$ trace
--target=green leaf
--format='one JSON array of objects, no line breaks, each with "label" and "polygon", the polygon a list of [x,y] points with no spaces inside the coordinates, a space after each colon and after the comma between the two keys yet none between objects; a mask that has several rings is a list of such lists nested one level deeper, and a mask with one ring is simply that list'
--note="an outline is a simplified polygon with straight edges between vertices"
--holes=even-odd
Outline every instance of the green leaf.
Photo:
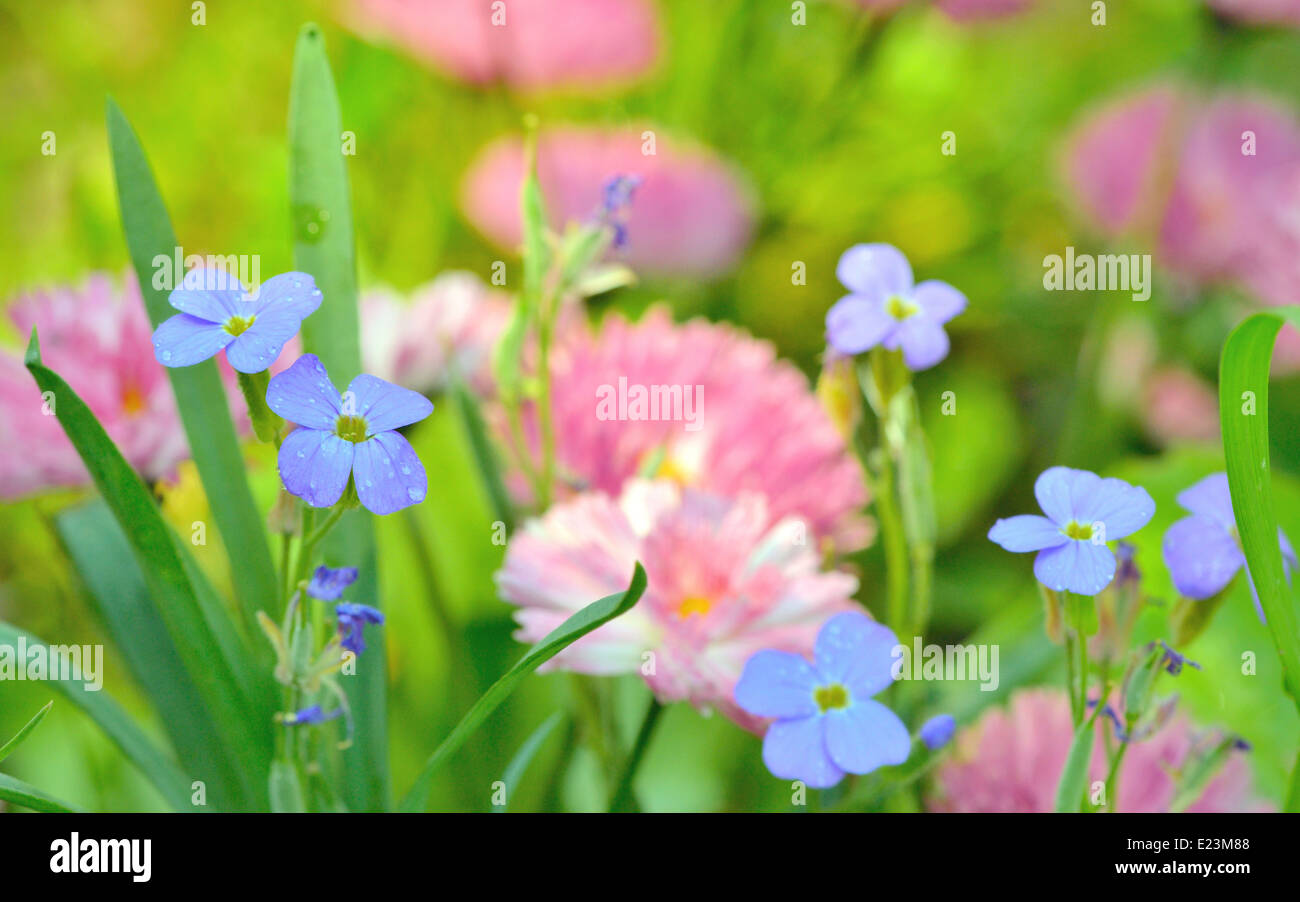
[{"label": "green leaf", "polygon": [[1087,785],[1095,735],[1095,719],[1103,706],[1099,704],[1094,709],[1093,714],[1076,729],[1058,785],[1055,800],[1055,812],[1079,812]]},{"label": "green leaf", "polygon": [[[255,634],[255,612],[278,596],[279,588],[264,526],[247,482],[244,463],[225,391],[214,360],[192,366],[167,369],[190,448],[217,527],[230,560],[230,569],[246,633]],[[154,287],[155,258],[172,259],[180,246],[140,142],[121,109],[111,98],[107,102],[107,126],[123,229],[149,317],[155,327],[177,312],[169,305],[167,290]]]},{"label": "green leaf", "polygon": [[1300,711],[1300,639],[1291,594],[1287,584],[1278,539],[1278,528],[1270,481],[1268,425],[1268,377],[1273,348],[1278,333],[1286,321],[1300,329],[1300,307],[1287,307],[1252,315],[1235,328],[1224,345],[1220,363],[1220,414],[1227,473],[1235,520],[1245,556],[1278,653],[1283,665],[1285,686]]},{"label": "green leaf", "polygon": [[120,650],[131,673],[150,698],[182,766],[196,779],[203,780],[216,807],[233,810],[252,795],[241,770],[238,759],[231,755],[216,730],[205,702],[171,642],[165,623],[153,603],[129,543],[106,505],[99,500],[68,510],[56,517],[56,528],[67,552],[80,574],[115,646]]},{"label": "green leaf", "polygon": [[272,762],[269,779],[269,793],[273,812],[283,812],[300,813],[306,810],[302,788],[297,769],[294,762],[278,759]]},{"label": "green leaf", "polygon": [[513,508],[502,477],[496,454],[478,407],[461,382],[453,377],[449,390],[469,442],[477,469],[489,499],[495,519],[503,523],[508,534],[513,530],[514,522]]},{"label": "green leaf", "polygon": [[645,592],[646,574],[639,561],[635,567],[629,586],[624,592],[608,596],[592,603],[574,614],[530,649],[518,662],[489,688],[431,755],[412,787],[398,807],[401,812],[418,812],[424,808],[434,776],[439,767],[459,749],[469,737],[514,690],[519,683],[541,665],[578,639],[631,609]]},{"label": "green leaf", "polygon": [[42,364],[35,329],[26,355],[26,365],[42,392],[53,392],[57,402],[57,417],[127,539],[130,549],[177,653],[201,694],[215,727],[249,779],[261,784],[250,803],[265,804],[265,774],[270,758],[269,730],[256,729],[256,724],[269,721],[271,713],[239,689],[244,680],[238,678],[227,655],[238,653],[207,620],[212,615],[219,623],[223,616],[199,599],[186,558],[146,488],[83,401],[62,378]]},{"label": "green leaf", "polygon": [[0,774],[0,799],[15,804],[40,812],[65,813],[74,813],[82,810],[59,800],[24,782],[6,774]]},{"label": "green leaf", "polygon": [[[341,151],[341,113],[320,27],[310,23],[300,30],[295,53],[289,109],[290,170],[295,268],[312,275],[324,296],[320,309],[303,323],[303,349],[318,356],[337,385],[344,386],[360,371],[359,320],[354,238],[345,158]],[[381,642],[368,651],[364,666],[345,683],[355,722],[355,744],[342,754],[344,799],[351,810],[382,810],[387,807],[389,791],[384,649]],[[345,516],[321,547],[326,556],[359,569],[359,577],[352,590],[353,600],[379,608],[377,562],[373,525],[368,515]]]},{"label": "green leaf", "polygon": [[10,755],[47,715],[53,704],[52,699],[36,713],[30,721],[16,733],[10,740],[0,747],[0,762]]},{"label": "green leaf", "polygon": [[[60,679],[60,674],[50,674],[46,682],[89,716],[153,784],[169,804],[177,810],[192,810],[190,798],[191,780],[139,728],[105,690],[91,691],[80,680]],[[39,638],[0,620],[0,644],[17,647],[21,639],[29,645],[49,645]]]},{"label": "green leaf", "polygon": [[563,711],[556,711],[543,721],[525,741],[508,764],[501,778],[507,792],[506,803],[494,810],[500,812],[508,811],[510,799],[536,754],[557,726],[562,723],[566,716]]}]

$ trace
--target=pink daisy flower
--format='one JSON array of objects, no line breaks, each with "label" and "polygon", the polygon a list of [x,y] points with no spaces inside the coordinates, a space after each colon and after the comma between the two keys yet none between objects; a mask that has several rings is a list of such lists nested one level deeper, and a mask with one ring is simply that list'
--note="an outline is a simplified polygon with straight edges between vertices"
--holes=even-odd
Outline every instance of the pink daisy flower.
[{"label": "pink daisy flower", "polygon": [[746,729],[759,731],[765,721],[741,710],[734,701],[733,690],[750,655],[765,648],[810,655],[819,627],[834,613],[859,609],[851,600],[858,581],[847,573],[818,571],[820,556],[807,540],[800,520],[776,517],[760,495],[744,494],[733,501],[682,488],[668,481],[632,480],[617,498],[596,491],[553,506],[542,518],[529,521],[511,540],[504,564],[496,578],[501,597],[517,606],[518,639],[534,643],[588,603],[623,589],[636,561],[642,561],[648,577],[648,592],[633,610],[577,641],[546,666],[600,675],[639,673],[662,702],[687,701],[705,710],[717,709]]},{"label": "pink daisy flower", "polygon": [[[635,324],[618,315],[607,316],[598,331],[573,328],[552,356],[552,402],[559,476],[572,490],[598,490],[616,496],[626,481],[638,474],[666,478],[703,491],[733,498],[745,493],[761,494],[774,517],[798,517],[807,522],[813,538],[832,540],[840,551],[864,547],[871,534],[862,511],[868,497],[860,465],[847,448],[843,438],[797,368],[778,359],[773,346],[729,325],[697,320],[674,325],[666,308],[656,307]],[[600,399],[628,396],[637,388],[678,387],[682,390],[681,418],[637,419],[629,403],[624,420],[616,403],[600,409]]]},{"label": "pink daisy flower", "polygon": [[452,370],[476,392],[487,395],[491,386],[490,360],[494,346],[510,315],[510,302],[504,293],[492,289],[471,272],[448,272],[415,289],[407,300],[384,288],[366,292],[362,299],[362,350],[364,370],[387,381],[429,394],[444,390]]},{"label": "pink daisy flower", "polygon": [[[1006,708],[988,709],[974,726],[959,732],[951,757],[936,772],[934,797],[929,801],[930,810],[960,812],[1050,812],[1054,809],[1055,793],[1074,733],[1068,699],[1061,690],[1033,689],[1015,692]],[[1150,737],[1132,744],[1120,769],[1118,812],[1156,812],[1168,810],[1177,789],[1171,773],[1186,761],[1196,741],[1191,723],[1179,716]],[[1269,810],[1252,792],[1249,769],[1241,755],[1233,755],[1188,810],[1201,812]],[[1102,734],[1112,729],[1108,721],[1098,717],[1098,737],[1090,770],[1092,780],[1104,780],[1107,772]]]},{"label": "pink daisy flower", "polygon": [[648,0],[511,0],[498,6],[486,0],[355,0],[351,16],[359,31],[385,36],[432,65],[462,80],[478,84],[500,81],[518,89],[533,90],[555,87],[582,88],[629,81],[644,75],[655,62],[660,43],[655,9]]},{"label": "pink daisy flower", "polygon": [[[676,142],[656,130],[652,154],[642,128],[617,131],[572,127],[544,133],[538,143],[538,173],[553,228],[559,229],[569,222],[590,220],[601,204],[604,186],[612,177],[623,175],[640,178],[626,224],[626,239],[618,257],[640,272],[711,276],[732,268],[748,245],[753,227],[752,191],[731,166],[709,150]],[[501,248],[516,249],[522,240],[519,193],[523,170],[523,148],[518,138],[505,138],[489,145],[471,166],[462,188],[462,206],[470,222]]]}]

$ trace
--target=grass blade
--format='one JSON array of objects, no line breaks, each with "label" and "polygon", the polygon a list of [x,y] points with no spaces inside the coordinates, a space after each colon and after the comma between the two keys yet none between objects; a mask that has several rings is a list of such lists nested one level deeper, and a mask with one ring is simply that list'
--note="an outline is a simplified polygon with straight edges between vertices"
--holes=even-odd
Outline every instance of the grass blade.
[{"label": "grass blade", "polygon": [[10,740],[0,747],[0,763],[9,756],[46,716],[53,705],[52,699],[36,713],[30,721],[16,733]]},{"label": "grass blade", "polygon": [[513,507],[503,480],[495,451],[478,407],[460,380],[454,377],[448,392],[453,400],[469,442],[477,468],[484,485],[495,519],[504,524],[507,534],[513,532],[514,524]]},{"label": "grass blade", "polygon": [[[143,733],[105,690],[89,691],[81,681],[60,679],[60,674],[51,674],[46,682],[90,717],[152,783],[175,810],[191,810],[191,779]],[[21,639],[28,645],[47,645],[43,640],[0,620],[0,643],[16,647]]]},{"label": "grass blade", "polygon": [[508,810],[510,798],[536,754],[557,726],[564,721],[565,715],[564,711],[556,711],[534,730],[520,747],[507,766],[501,779],[506,791],[506,802],[494,811],[504,812]]},{"label": "grass blade", "polygon": [[177,653],[204,700],[215,727],[231,754],[238,757],[247,784],[257,787],[247,802],[263,807],[266,801],[265,778],[270,758],[269,728],[265,732],[252,725],[270,722],[271,712],[256,705],[239,690],[240,683],[216,633],[212,628],[194,586],[179,548],[149,493],[84,402],[62,378],[42,364],[35,329],[26,354],[26,365],[42,392],[53,392],[57,417],[127,539],[149,591]]},{"label": "grass blade", "polygon": [[26,783],[11,776],[0,773],[0,799],[15,804],[40,812],[57,813],[73,813],[81,811],[81,809],[61,801]]},{"label": "grass blade", "polygon": [[[308,23],[299,34],[294,59],[289,110],[290,169],[295,268],[312,275],[323,294],[322,307],[303,323],[303,350],[317,355],[338,385],[345,385],[360,372],[359,320],[354,238],[345,158],[341,151],[341,112],[320,28]],[[389,802],[384,646],[378,642],[367,654],[365,665],[344,682],[355,721],[355,744],[342,754],[344,800],[351,810],[385,810]],[[352,600],[380,608],[374,530],[368,515],[346,515],[322,545],[326,554],[360,570],[352,591]]]},{"label": "grass blade", "polygon": [[429,758],[411,789],[399,805],[398,811],[417,812],[424,808],[435,772],[469,737],[513,691],[518,684],[541,665],[578,639],[631,609],[645,592],[647,575],[638,561],[635,567],[629,587],[623,592],[600,599],[578,611],[535,645],[480,698]]},{"label": "grass blade", "polygon": [[[278,584],[265,530],[248,485],[237,436],[215,360],[188,367],[167,369],[195,464],[231,565],[230,569],[246,633],[256,635],[254,612],[278,595]],[[120,108],[110,98],[107,103],[107,127],[124,233],[150,320],[155,327],[176,312],[167,301],[168,291],[152,286],[155,257],[171,258],[179,246],[162,199],[138,138]],[[182,274],[172,273],[177,281]]]},{"label": "grass blade", "polygon": [[1235,328],[1224,345],[1220,365],[1220,413],[1227,474],[1238,533],[1258,595],[1283,666],[1285,686],[1300,711],[1300,634],[1279,548],[1278,529],[1270,483],[1268,425],[1268,379],[1273,348],[1278,332],[1287,321],[1300,328],[1300,307],[1289,307],[1252,315]]}]

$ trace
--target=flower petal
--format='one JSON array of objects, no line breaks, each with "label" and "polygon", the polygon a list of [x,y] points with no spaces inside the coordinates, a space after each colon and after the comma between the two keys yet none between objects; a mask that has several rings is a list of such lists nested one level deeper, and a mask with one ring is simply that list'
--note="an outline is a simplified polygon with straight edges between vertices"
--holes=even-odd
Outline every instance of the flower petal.
[{"label": "flower petal", "polygon": [[1146,525],[1155,513],[1155,502],[1145,489],[1115,478],[1100,479],[1094,488],[1077,503],[1075,510],[1080,523],[1087,524],[1101,524],[1104,529],[1104,541],[1120,539],[1130,535]]},{"label": "flower petal", "polygon": [[912,298],[921,308],[927,318],[944,324],[967,309],[968,300],[964,294],[949,284],[938,280],[927,280],[918,284],[913,291]]},{"label": "flower petal", "polygon": [[1224,530],[1229,531],[1235,529],[1235,523],[1228,480],[1225,473],[1220,472],[1207,476],[1183,491],[1177,497],[1178,503],[1191,512],[1219,523]]},{"label": "flower petal", "polygon": [[871,699],[856,699],[846,708],[827,712],[824,718],[825,744],[831,760],[836,766],[849,773],[866,774],[881,766],[902,764],[910,756],[911,738],[906,727],[898,716],[886,706]]},{"label": "flower petal", "polygon": [[285,489],[313,507],[332,507],[342,495],[352,470],[355,445],[328,431],[299,427],[285,438],[278,455],[279,472]]},{"label": "flower petal", "polygon": [[1055,591],[1068,591],[1080,595],[1094,596],[1103,590],[1113,579],[1116,568],[1116,557],[1105,544],[1097,544],[1084,540],[1072,540],[1061,546],[1040,551],[1035,559],[1034,570],[1036,578],[1047,587]]},{"label": "flower petal", "polygon": [[837,302],[826,314],[826,340],[831,347],[843,354],[857,354],[877,345],[898,326],[898,321],[885,311],[883,301],[850,294]]},{"label": "flower petal", "polygon": [[855,294],[882,301],[891,295],[910,296],[913,289],[913,274],[909,263],[901,251],[891,245],[880,243],[855,245],[843,253],[837,265],[836,274],[842,284]]},{"label": "flower petal", "polygon": [[989,531],[988,538],[1008,551],[1015,552],[1023,552],[1036,551],[1061,545],[1070,540],[1055,523],[1045,517],[1034,515],[1018,515],[1008,518],[999,519]]},{"label": "flower petal", "polygon": [[259,318],[270,311],[282,317],[294,317],[300,322],[316,311],[321,305],[323,297],[311,275],[299,272],[287,272],[275,276],[260,285],[251,296],[256,303],[255,312]]},{"label": "flower petal", "polygon": [[823,625],[816,638],[814,657],[817,672],[823,681],[843,683],[855,697],[867,699],[893,683],[894,648],[899,644],[894,632],[864,614],[851,611],[835,615]]},{"label": "flower petal", "polygon": [[365,441],[357,444],[353,469],[358,497],[366,508],[376,514],[388,514],[422,501],[427,493],[427,477],[424,467],[407,440],[398,433],[390,431],[380,433]]},{"label": "flower petal", "polygon": [[341,400],[324,367],[314,354],[303,354],[286,370],[270,379],[267,391],[267,402],[271,410],[290,421],[312,429],[334,430],[340,412]]},{"label": "flower petal", "polygon": [[1090,494],[1101,480],[1097,475],[1088,471],[1056,466],[1041,473],[1035,484],[1035,495],[1044,513],[1060,527],[1077,518],[1076,511],[1082,500]]},{"label": "flower petal", "polygon": [[223,326],[189,314],[181,313],[168,318],[154,331],[152,340],[156,359],[160,364],[170,367],[182,367],[194,365],[210,358],[232,341],[232,337]]},{"label": "flower petal", "polygon": [[950,347],[950,341],[943,327],[940,323],[922,315],[915,315],[904,320],[889,341],[902,348],[904,360],[908,368],[914,372],[930,368],[943,360],[948,354]]},{"label": "flower petal", "polygon": [[419,421],[430,415],[434,404],[421,394],[367,374],[362,374],[353,379],[348,387],[344,403],[354,405],[344,411],[363,417],[366,421],[369,433],[374,434],[399,428]]},{"label": "flower petal", "polygon": [[245,292],[238,278],[221,269],[204,267],[198,267],[187,272],[183,278],[181,285],[171,292],[168,299],[171,306],[180,311],[210,322],[224,324],[231,316],[251,314],[253,308],[244,301]]},{"label": "flower petal", "polygon": [[259,316],[253,326],[235,338],[226,348],[226,358],[233,368],[242,373],[259,373],[271,367],[279,356],[285,343],[296,334],[300,323],[295,319],[291,328],[286,328],[287,324],[282,321],[278,323],[269,322],[267,316]]},{"label": "flower petal", "polygon": [[837,784],[845,774],[830,758],[826,746],[821,715],[806,718],[777,721],[769,727],[763,741],[763,761],[773,775],[781,779],[798,780],[813,788],[826,788]]},{"label": "flower petal", "polygon": [[1166,532],[1162,541],[1162,555],[1177,590],[1185,597],[1196,600],[1207,599],[1217,594],[1225,588],[1245,562],[1244,558],[1233,537],[1217,520],[1201,515],[1194,515],[1175,522]]},{"label": "flower petal", "polygon": [[756,653],[748,659],[734,691],[734,699],[739,706],[751,714],[761,717],[788,718],[801,718],[817,714],[819,710],[813,696],[817,683],[817,673],[801,655],[775,650],[764,650]]}]

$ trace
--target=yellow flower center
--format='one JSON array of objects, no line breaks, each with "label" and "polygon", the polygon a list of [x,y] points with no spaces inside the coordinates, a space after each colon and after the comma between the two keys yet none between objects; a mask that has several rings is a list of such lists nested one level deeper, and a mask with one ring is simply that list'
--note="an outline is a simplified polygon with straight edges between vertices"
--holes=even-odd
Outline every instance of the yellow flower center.
[{"label": "yellow flower center", "polygon": [[832,709],[842,709],[849,706],[849,696],[845,687],[840,684],[831,684],[816,688],[814,692],[814,699],[823,713]]},{"label": "yellow flower center", "polygon": [[1081,524],[1073,520],[1064,528],[1064,534],[1071,539],[1080,540],[1087,540],[1091,539],[1093,532],[1092,526],[1087,524]]},{"label": "yellow flower center", "polygon": [[886,304],[886,309],[890,316],[899,321],[905,320],[919,311],[919,306],[912,301],[893,295],[888,300]]},{"label": "yellow flower center", "polygon": [[123,413],[128,416],[133,416],[143,412],[146,408],[146,401],[142,392],[135,385],[129,385],[123,390],[121,400]]},{"label": "yellow flower center", "polygon": [[367,423],[363,417],[351,415],[344,415],[337,418],[335,431],[340,438],[353,443],[359,443],[367,440]]},{"label": "yellow flower center", "polygon": [[702,617],[708,614],[712,606],[712,601],[702,596],[689,596],[679,601],[675,612],[677,617],[683,621],[693,616],[698,616]]},{"label": "yellow flower center", "polygon": [[233,316],[225,323],[224,327],[227,332],[233,336],[238,336],[249,329],[253,324],[255,320],[254,316],[245,317],[239,316]]}]

